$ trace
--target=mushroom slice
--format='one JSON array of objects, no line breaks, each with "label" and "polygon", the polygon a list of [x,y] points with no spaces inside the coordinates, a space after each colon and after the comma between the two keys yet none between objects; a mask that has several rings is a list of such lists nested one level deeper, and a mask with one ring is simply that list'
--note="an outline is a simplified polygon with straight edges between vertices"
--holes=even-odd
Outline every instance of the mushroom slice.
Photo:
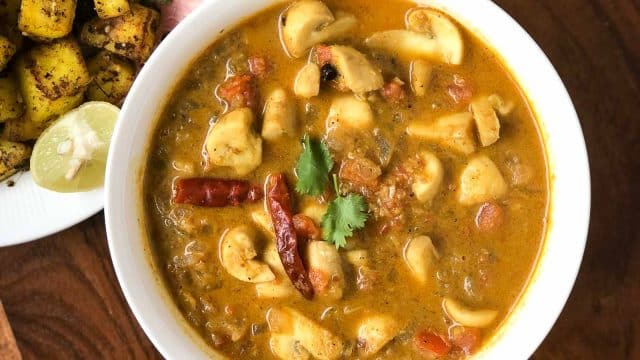
[{"label": "mushroom slice", "polygon": [[367,101],[358,98],[351,94],[341,96],[334,99],[331,104],[326,125],[327,129],[332,129],[338,127],[344,126],[355,129],[364,130],[371,128],[374,122],[374,115],[370,105]]},{"label": "mushroom slice", "polygon": [[226,114],[219,119],[214,125],[207,136],[205,146],[208,162],[210,165],[233,168],[238,175],[242,176],[249,173],[259,166],[262,161],[262,139],[253,131],[254,116],[252,112],[249,108],[240,108]]},{"label": "mushroom slice", "polygon": [[315,63],[307,63],[298,73],[295,80],[294,85],[294,92],[296,96],[306,98],[310,98],[318,95],[320,87],[320,76],[321,78],[320,67]]},{"label": "mushroom slice", "polygon": [[291,334],[272,334],[269,342],[269,346],[274,355],[283,360],[306,360],[310,358],[309,352],[301,346],[299,342],[297,342]]},{"label": "mushroom slice", "polygon": [[268,311],[267,320],[271,332],[278,334],[287,334],[291,335],[294,341],[298,343],[306,350],[310,353],[313,358],[330,360],[341,358],[344,347],[342,339],[336,336],[315,322],[309,319],[296,310],[287,307],[281,308],[273,308]]},{"label": "mushroom slice", "polygon": [[423,203],[430,203],[436,195],[442,183],[444,176],[444,169],[440,160],[432,153],[427,151],[423,151],[418,156],[422,169],[417,170],[414,179],[412,186],[412,191],[418,200]]},{"label": "mushroom slice", "polygon": [[487,100],[491,105],[501,116],[505,116],[509,114],[513,110],[515,106],[513,102],[505,102],[502,97],[496,94],[491,94],[493,95],[488,96]]},{"label": "mushroom slice", "polygon": [[408,13],[407,18],[407,25],[410,30],[420,33],[426,34],[437,41],[441,56],[444,58],[446,63],[455,64],[460,64],[464,56],[464,45],[463,38],[456,24],[445,14],[437,10],[429,8],[415,8]]},{"label": "mushroom slice", "polygon": [[292,4],[283,15],[282,21],[280,23],[280,31],[283,43],[288,53],[292,56],[298,58],[304,56],[306,51],[316,44],[329,41],[340,37],[357,25],[357,19],[352,15],[344,13],[336,13],[335,17],[331,11],[322,1],[316,0],[301,0]]},{"label": "mushroom slice", "polygon": [[262,136],[265,140],[274,141],[283,136],[290,136],[294,134],[296,127],[296,105],[295,100],[291,98],[284,89],[278,87],[271,91],[267,97],[265,103],[265,108],[263,116]]},{"label": "mushroom slice", "polygon": [[336,80],[337,88],[342,91],[350,90],[357,94],[360,94],[380,89],[384,84],[384,80],[381,74],[381,70],[374,66],[367,58],[364,54],[349,46],[333,45],[330,49],[331,58],[330,63],[335,66],[338,73]]},{"label": "mushroom slice", "polygon": [[467,112],[463,112],[438,118],[434,122],[426,124],[423,121],[410,123],[407,129],[407,133],[412,136],[435,142],[442,146],[465,155],[469,155],[475,151],[475,144],[473,130],[473,118],[471,113]]},{"label": "mushroom slice", "polygon": [[261,205],[260,207],[255,209],[250,212],[251,217],[253,221],[268,238],[274,240],[275,238],[275,232],[272,220],[270,216],[264,209]]},{"label": "mushroom slice", "polygon": [[375,33],[365,40],[366,45],[372,48],[378,48],[387,50],[393,53],[411,58],[425,58],[449,64],[458,65],[462,63],[464,55],[464,44],[462,36],[457,26],[444,14],[436,10],[425,8],[416,8],[410,12],[406,19],[409,30],[390,30]]},{"label": "mushroom slice", "polygon": [[470,105],[471,111],[472,111],[478,133],[480,142],[483,147],[489,146],[495,143],[500,138],[500,122],[493,107],[492,106],[487,97],[481,97],[472,101]]},{"label": "mushroom slice", "polygon": [[254,283],[270,281],[274,280],[275,276],[268,265],[255,259],[257,255],[254,242],[256,237],[255,228],[243,225],[230,230],[224,235],[220,244],[220,258],[222,265],[228,273],[237,279],[242,281]]},{"label": "mushroom slice", "polygon": [[375,354],[380,350],[391,340],[396,336],[400,329],[399,325],[395,319],[389,315],[375,315],[365,318],[359,326],[357,340],[362,346],[359,351],[359,355],[364,358],[370,357]]},{"label": "mushroom slice", "polygon": [[328,207],[326,203],[320,203],[316,198],[310,197],[304,197],[300,203],[301,213],[306,216],[312,219],[317,225],[321,224],[322,218],[327,211]]},{"label": "mushroom slice", "polygon": [[366,266],[368,265],[369,257],[367,250],[359,249],[361,250],[351,250],[346,252],[345,254],[346,260],[354,266],[359,267]]},{"label": "mushroom slice", "polygon": [[308,272],[316,294],[320,296],[335,300],[342,298],[345,285],[345,277],[343,271],[339,254],[336,247],[325,241],[312,241],[308,243],[306,256],[308,265]]},{"label": "mushroom slice", "polygon": [[267,263],[275,274],[276,278],[274,280],[255,284],[257,298],[268,298],[272,299],[281,298],[295,297],[300,294],[293,286],[286,274],[275,245],[274,243],[269,243],[265,248],[263,258],[265,263]]},{"label": "mushroom slice", "polygon": [[507,185],[501,173],[493,161],[485,155],[481,155],[471,159],[463,170],[460,176],[460,180],[458,198],[459,202],[465,205],[471,205],[501,198],[505,195],[508,189]]},{"label": "mushroom slice", "polygon": [[420,59],[412,61],[410,68],[410,77],[412,89],[416,96],[422,97],[426,95],[427,88],[428,88],[431,81],[433,70],[433,66],[428,61]]},{"label": "mushroom slice", "polygon": [[439,256],[429,236],[421,235],[408,240],[404,248],[403,255],[405,261],[415,279],[419,281],[423,285],[427,283],[431,277],[434,262],[438,259]]},{"label": "mushroom slice", "polygon": [[460,325],[467,327],[482,328],[488,326],[496,320],[499,311],[486,309],[478,310],[472,310],[455,300],[450,298],[444,298],[442,305],[444,310],[448,317]]}]

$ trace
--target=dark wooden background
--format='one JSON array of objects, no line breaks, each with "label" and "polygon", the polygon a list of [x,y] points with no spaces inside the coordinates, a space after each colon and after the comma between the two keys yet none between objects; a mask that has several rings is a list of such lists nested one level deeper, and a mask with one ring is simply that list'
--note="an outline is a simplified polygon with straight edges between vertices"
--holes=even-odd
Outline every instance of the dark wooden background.
[{"label": "dark wooden background", "polygon": [[[640,123],[640,0],[498,0],[499,4],[526,28],[552,60],[572,95],[582,123],[589,151],[593,186],[592,220],[583,266],[570,300],[552,331],[535,355],[534,359],[640,359],[640,225]],[[107,247],[102,213],[77,226],[43,240],[0,250],[0,294],[23,356],[27,359],[57,358],[61,359],[86,358],[140,359],[160,357],[140,328],[124,300],[114,274]]]}]

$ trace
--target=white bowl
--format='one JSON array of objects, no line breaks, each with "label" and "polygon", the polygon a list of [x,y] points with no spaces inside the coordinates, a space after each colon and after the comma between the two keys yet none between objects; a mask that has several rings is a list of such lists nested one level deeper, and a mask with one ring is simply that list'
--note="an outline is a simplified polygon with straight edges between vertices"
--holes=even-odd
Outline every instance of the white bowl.
[{"label": "white bowl", "polygon": [[[590,182],[587,154],[578,118],[566,89],[548,59],[527,33],[505,12],[488,0],[422,0],[417,2],[443,9],[479,35],[499,53],[528,96],[536,112],[545,141],[550,171],[552,199],[548,235],[532,280],[508,319],[476,357],[491,359],[526,359],[532,354],[550,330],[561,311],[571,291],[582,259],[588,228],[590,205]],[[150,260],[150,249],[143,226],[141,178],[149,145],[157,119],[174,85],[184,74],[189,64],[221,35],[221,30],[231,28],[240,21],[271,5],[275,1],[255,0],[231,1],[214,0],[205,2],[176,28],[160,45],[140,73],[124,104],[114,135],[107,166],[105,216],[110,249],[116,273],[125,296],[141,326],[160,352],[168,359],[197,359],[217,356],[184,320],[161,280],[159,271]]]}]

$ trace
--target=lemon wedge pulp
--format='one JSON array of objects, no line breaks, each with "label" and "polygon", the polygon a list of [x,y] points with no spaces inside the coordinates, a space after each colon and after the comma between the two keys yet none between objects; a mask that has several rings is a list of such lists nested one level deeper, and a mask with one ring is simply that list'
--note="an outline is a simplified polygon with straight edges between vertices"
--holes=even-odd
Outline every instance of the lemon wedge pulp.
[{"label": "lemon wedge pulp", "polygon": [[41,187],[58,192],[78,192],[87,191],[100,187],[104,182],[104,177],[109,146],[114,127],[120,110],[115,106],[105,102],[88,102],[63,115],[44,131],[35,144],[30,162],[30,168],[33,180]]}]

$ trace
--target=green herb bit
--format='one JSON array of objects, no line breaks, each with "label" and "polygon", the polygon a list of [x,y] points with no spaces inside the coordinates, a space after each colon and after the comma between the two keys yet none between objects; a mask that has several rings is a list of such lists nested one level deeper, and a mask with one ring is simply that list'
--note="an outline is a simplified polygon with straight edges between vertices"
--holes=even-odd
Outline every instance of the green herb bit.
[{"label": "green herb bit", "polygon": [[312,140],[306,133],[303,139],[303,151],[298,160],[295,168],[298,179],[295,189],[298,193],[315,196],[322,194],[329,179],[329,173],[333,167],[334,163],[328,148],[323,142],[316,140]]}]

